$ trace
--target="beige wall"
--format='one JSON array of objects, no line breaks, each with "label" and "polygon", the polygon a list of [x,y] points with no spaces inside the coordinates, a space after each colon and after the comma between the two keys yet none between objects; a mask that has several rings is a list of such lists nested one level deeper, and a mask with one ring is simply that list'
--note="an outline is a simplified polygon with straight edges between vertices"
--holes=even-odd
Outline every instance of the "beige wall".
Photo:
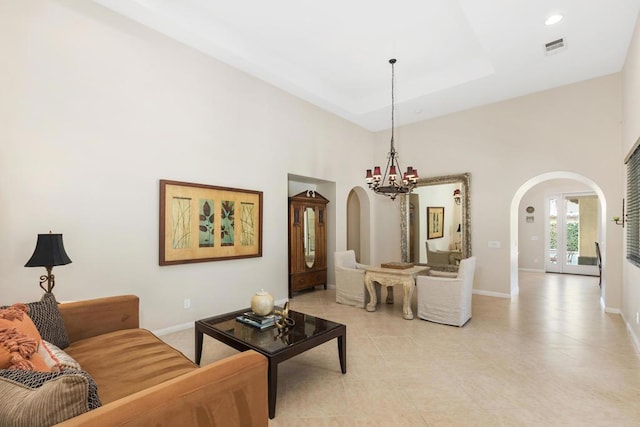
[{"label": "beige wall", "polygon": [[584,197],[580,198],[580,221],[579,225],[580,235],[580,247],[579,251],[581,256],[596,258],[596,252],[594,243],[598,240],[597,232],[598,218],[598,202],[597,197],[592,196],[590,197]]},{"label": "beige wall", "polygon": [[[333,192],[333,200],[345,200],[352,187],[363,184],[363,172],[373,161],[371,153],[372,134],[269,85],[88,1],[0,1],[1,54],[0,93],[0,200],[2,204],[0,244],[4,249],[0,262],[3,283],[0,287],[1,303],[39,299],[38,278],[45,269],[22,267],[34,249],[37,233],[52,231],[64,234],[65,246],[74,263],[53,269],[57,279],[55,292],[60,301],[133,292],[141,297],[142,325],[152,329],[172,327],[206,316],[248,306],[252,294],[264,287],[278,299],[287,298],[287,214],[288,174],[325,180],[316,187],[320,193]],[[263,258],[158,267],[158,182],[160,178],[264,191]],[[346,246],[346,207],[344,203],[330,203],[329,251]],[[191,309],[182,309],[185,298],[191,298]]]},{"label": "beige wall", "polygon": [[[559,171],[568,172],[587,178],[603,190],[606,217],[612,216],[611,209],[617,210],[622,196],[622,178],[620,173],[622,100],[620,74],[615,74],[418,123],[397,129],[396,145],[401,157],[401,166],[414,165],[423,177],[471,172],[471,210],[473,254],[478,257],[475,290],[486,294],[507,296],[511,294],[511,245],[517,245],[518,232],[513,237],[510,232],[511,203],[518,190],[530,179],[546,173]],[[378,261],[399,257],[399,221],[396,206],[386,200],[376,200]],[[621,267],[619,261],[621,254],[621,229],[607,221],[603,230],[608,258],[612,260],[606,270],[609,286],[605,291],[605,303],[609,309],[621,308]],[[377,156],[382,157],[388,149],[388,132],[377,133]],[[500,248],[489,248],[489,242],[499,242]]]},{"label": "beige wall", "polygon": [[[640,26],[637,22],[635,31],[622,74],[623,84],[623,117],[622,152],[619,160],[620,164],[640,137]],[[640,349],[640,325],[637,317],[640,310],[640,269],[626,261],[626,253],[623,248],[620,258],[623,265],[623,303],[622,312],[626,322],[633,334],[638,349]],[[621,174],[625,172],[623,168]]]}]

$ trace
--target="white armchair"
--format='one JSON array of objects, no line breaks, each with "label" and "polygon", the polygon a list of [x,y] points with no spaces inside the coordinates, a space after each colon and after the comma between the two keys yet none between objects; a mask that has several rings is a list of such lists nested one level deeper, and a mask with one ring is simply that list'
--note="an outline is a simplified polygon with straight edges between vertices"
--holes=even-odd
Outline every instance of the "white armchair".
[{"label": "white armchair", "polygon": [[[368,294],[365,288],[364,279],[365,269],[367,266],[356,262],[354,250],[334,252],[335,277],[336,287],[336,302],[343,304],[355,306],[363,308],[368,299]],[[379,299],[380,286],[378,285],[376,291]]]},{"label": "white armchair", "polygon": [[436,265],[446,265],[450,264],[450,256],[452,253],[452,251],[448,251],[432,250],[428,241],[425,242],[427,254],[427,265],[433,266]]},{"label": "white armchair", "polygon": [[457,277],[449,277],[422,275],[416,276],[417,296],[417,314],[419,318],[434,322],[462,327],[472,316],[472,298],[473,280],[475,271],[476,257],[471,257],[461,260]]}]

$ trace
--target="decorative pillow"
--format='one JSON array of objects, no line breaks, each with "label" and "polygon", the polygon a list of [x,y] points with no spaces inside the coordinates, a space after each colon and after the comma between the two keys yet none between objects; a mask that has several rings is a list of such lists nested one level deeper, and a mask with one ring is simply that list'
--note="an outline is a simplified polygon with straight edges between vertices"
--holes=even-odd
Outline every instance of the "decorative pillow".
[{"label": "decorative pillow", "polygon": [[4,309],[0,309],[0,352],[2,355],[0,359],[3,363],[0,367],[3,368],[50,371],[50,369],[44,361],[41,356],[37,354],[41,338],[36,327],[29,317],[26,313],[27,307],[23,304],[15,304],[12,306]]},{"label": "decorative pillow", "polygon": [[0,328],[16,328],[21,332],[35,339],[37,344],[42,339],[38,329],[28,314],[28,309],[26,305],[18,303],[11,306],[0,309]]},{"label": "decorative pillow", "polygon": [[3,426],[50,426],[101,406],[95,381],[85,371],[72,371],[56,373],[47,373],[13,370],[0,370],[0,418]]},{"label": "decorative pillow", "polygon": [[69,346],[69,340],[62,316],[58,308],[58,304],[53,294],[45,293],[41,300],[37,302],[32,302],[26,304],[29,309],[28,313],[43,339],[55,345],[61,349],[64,349]]},{"label": "decorative pillow", "polygon": [[37,353],[38,343],[32,338],[20,332],[15,328],[4,328],[0,330],[0,359],[3,363],[0,367],[10,369],[32,370],[46,372],[50,372],[51,368],[47,365],[41,355]]},{"label": "decorative pillow", "polygon": [[12,360],[12,356],[10,352],[5,349],[7,348],[2,348],[5,346],[1,346],[3,347],[0,347],[0,369],[4,369],[8,368],[11,364]]},{"label": "decorative pillow", "polygon": [[76,360],[53,344],[42,339],[38,352],[41,355],[45,362],[52,372],[58,372],[66,369],[77,370],[81,369],[80,365]]}]

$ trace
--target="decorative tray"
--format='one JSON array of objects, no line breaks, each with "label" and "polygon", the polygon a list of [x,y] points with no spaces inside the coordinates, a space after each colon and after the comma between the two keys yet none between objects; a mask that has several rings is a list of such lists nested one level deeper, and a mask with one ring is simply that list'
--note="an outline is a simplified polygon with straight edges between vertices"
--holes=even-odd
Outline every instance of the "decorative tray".
[{"label": "decorative tray", "polygon": [[382,269],[383,268],[400,269],[408,269],[414,267],[414,263],[396,262],[390,262],[381,264]]}]

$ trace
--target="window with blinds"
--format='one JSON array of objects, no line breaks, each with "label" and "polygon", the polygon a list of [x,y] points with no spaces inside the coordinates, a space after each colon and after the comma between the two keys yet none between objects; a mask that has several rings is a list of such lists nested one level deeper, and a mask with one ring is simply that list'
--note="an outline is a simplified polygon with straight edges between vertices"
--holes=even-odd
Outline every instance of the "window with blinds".
[{"label": "window with blinds", "polygon": [[626,202],[627,210],[626,214],[627,236],[627,259],[635,265],[640,267],[640,151],[638,147],[639,140],[631,153],[626,160],[627,168],[627,191]]}]

